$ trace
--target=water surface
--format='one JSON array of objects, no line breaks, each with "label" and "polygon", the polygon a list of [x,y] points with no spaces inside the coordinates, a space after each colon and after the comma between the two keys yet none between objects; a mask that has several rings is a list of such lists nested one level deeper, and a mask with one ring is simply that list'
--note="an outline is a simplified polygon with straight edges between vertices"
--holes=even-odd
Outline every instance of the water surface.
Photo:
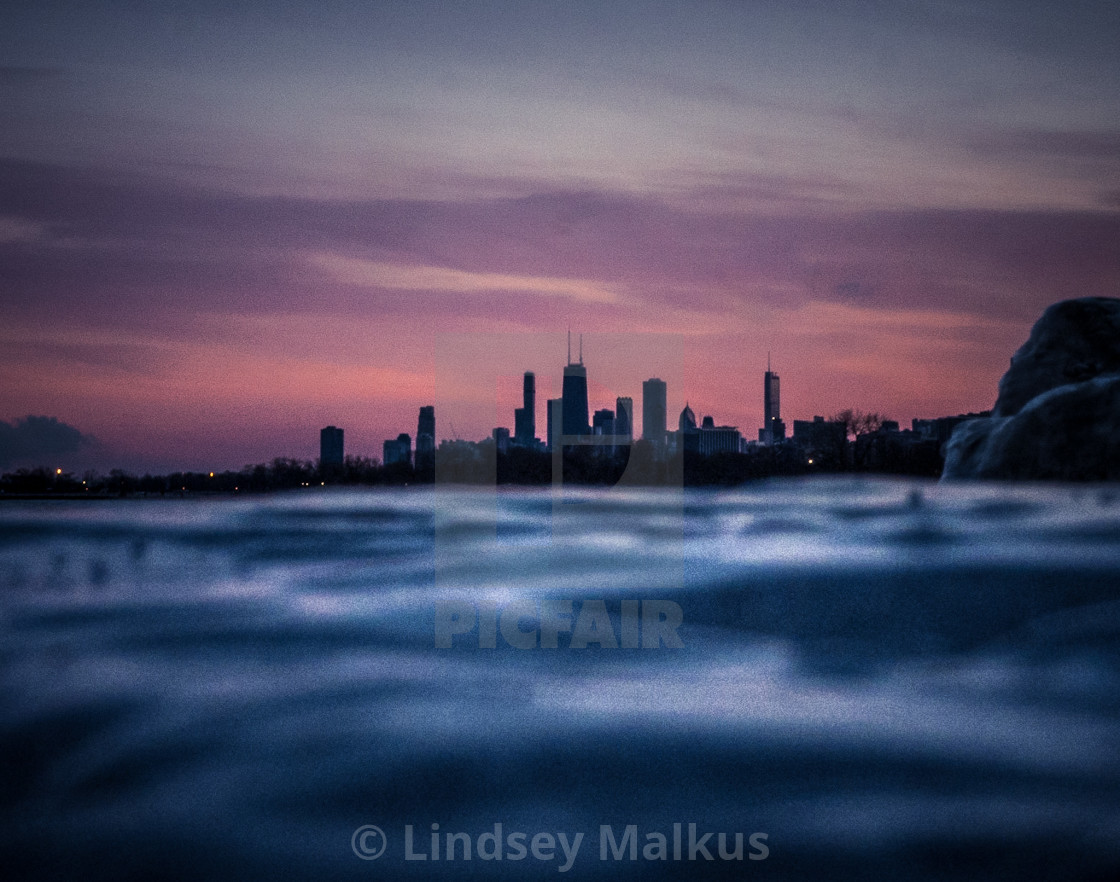
[{"label": "water surface", "polygon": [[[1120,492],[1103,488],[964,486],[840,479],[760,483],[734,492],[477,490],[312,492],[245,499],[3,503],[0,507],[0,757],[3,767],[1,855],[17,877],[32,878],[739,878],[804,879],[1115,878],[1120,853]],[[569,648],[563,632],[557,649],[480,648],[478,631],[455,635],[450,649],[435,648],[436,610],[465,601],[481,608],[603,601],[618,640],[623,600],[671,599],[683,612],[679,649]],[[559,859],[404,860],[405,826],[427,852],[432,824],[476,838],[499,823],[509,832],[585,834],[577,856],[561,877]],[[687,860],[689,823],[700,833],[765,833],[765,860]],[[632,823],[639,832],[639,860],[599,860],[600,825],[619,835]],[[682,861],[642,859],[648,832],[672,836],[675,823],[685,832]],[[350,840],[362,825],[378,825],[389,841],[377,861],[359,860]]]}]

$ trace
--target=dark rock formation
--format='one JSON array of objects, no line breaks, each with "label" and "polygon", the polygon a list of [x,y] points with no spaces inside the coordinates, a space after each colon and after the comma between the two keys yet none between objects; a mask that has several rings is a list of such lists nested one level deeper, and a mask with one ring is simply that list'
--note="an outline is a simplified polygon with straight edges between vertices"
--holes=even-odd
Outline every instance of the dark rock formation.
[{"label": "dark rock formation", "polygon": [[998,398],[990,418],[970,421],[956,427],[947,447],[943,478],[978,478],[1082,480],[1120,480],[1120,300],[1108,298],[1086,298],[1061,302],[1048,308],[1035,325],[1027,342],[1013,356],[1010,367],[1000,382]]}]

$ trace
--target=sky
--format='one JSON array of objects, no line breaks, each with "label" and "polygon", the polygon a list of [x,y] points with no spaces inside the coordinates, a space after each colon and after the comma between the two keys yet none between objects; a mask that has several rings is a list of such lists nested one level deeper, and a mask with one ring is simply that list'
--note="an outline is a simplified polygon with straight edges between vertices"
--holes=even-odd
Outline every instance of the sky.
[{"label": "sky", "polygon": [[[640,412],[641,380],[665,375],[671,423],[684,405],[757,437],[767,352],[781,381],[785,422],[853,407],[901,421],[988,409],[1009,359],[1046,305],[1071,296],[1120,296],[1120,5],[1109,2],[633,2],[150,2],[42,3],[0,12],[0,437],[55,426],[72,441],[42,446],[48,467],[223,470],[282,456],[315,459],[322,425],[343,426],[348,453],[380,457],[382,440],[415,430],[418,406],[438,402],[437,435],[477,439],[512,421],[520,372],[536,371],[541,435],[547,388],[559,389],[567,328],[582,334],[594,409],[629,394]],[[25,445],[0,465],[35,464]],[[89,441],[74,450],[72,428]]]}]

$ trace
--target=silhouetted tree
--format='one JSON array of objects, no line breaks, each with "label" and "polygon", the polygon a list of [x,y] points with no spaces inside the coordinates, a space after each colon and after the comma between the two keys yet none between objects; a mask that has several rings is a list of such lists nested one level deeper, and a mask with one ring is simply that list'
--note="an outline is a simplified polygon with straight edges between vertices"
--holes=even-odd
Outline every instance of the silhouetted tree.
[{"label": "silhouetted tree", "polygon": [[834,414],[827,419],[831,422],[841,422],[845,424],[848,436],[852,438],[877,431],[882,425],[886,418],[877,412],[863,412],[857,409],[848,408]]}]

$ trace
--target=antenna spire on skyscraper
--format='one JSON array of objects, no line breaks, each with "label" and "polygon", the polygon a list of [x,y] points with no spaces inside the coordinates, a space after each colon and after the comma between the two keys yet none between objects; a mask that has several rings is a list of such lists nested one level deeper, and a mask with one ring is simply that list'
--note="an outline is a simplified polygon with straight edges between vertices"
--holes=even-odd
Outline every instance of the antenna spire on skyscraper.
[{"label": "antenna spire on skyscraper", "polygon": [[570,335],[571,337],[570,328],[569,324],[567,335],[567,363],[571,365],[570,352]]},{"label": "antenna spire on skyscraper", "polygon": [[582,359],[582,332],[579,336],[579,364],[581,365],[583,364]]}]

